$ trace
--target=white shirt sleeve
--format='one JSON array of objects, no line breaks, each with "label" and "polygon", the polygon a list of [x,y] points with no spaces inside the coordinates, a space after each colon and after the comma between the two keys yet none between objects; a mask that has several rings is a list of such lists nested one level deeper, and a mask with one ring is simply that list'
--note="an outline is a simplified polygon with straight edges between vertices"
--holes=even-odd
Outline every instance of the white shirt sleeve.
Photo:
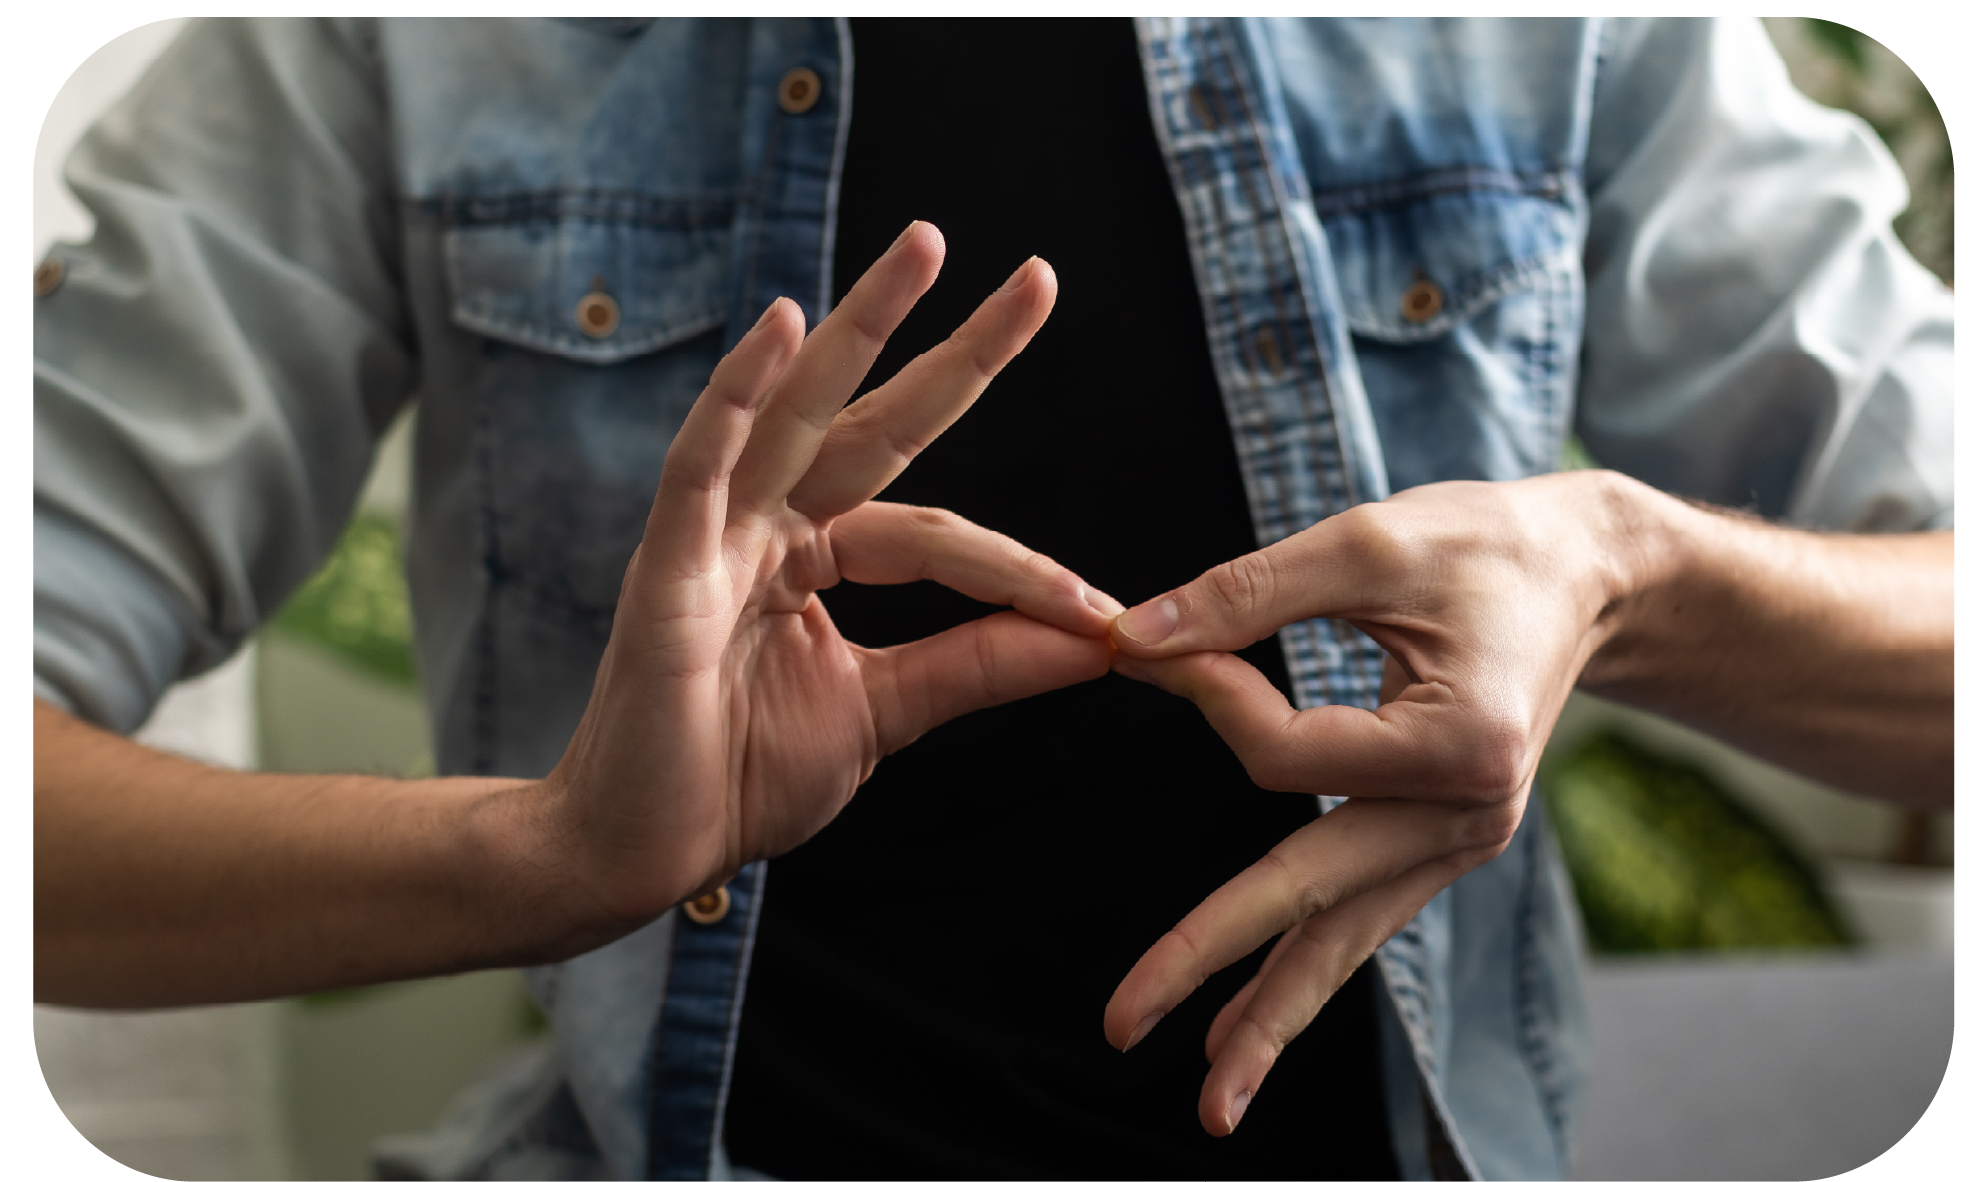
[{"label": "white shirt sleeve", "polygon": [[1814,528],[1890,531],[1951,527],[1953,516],[1953,304],[1950,292],[1903,249],[1890,226],[1908,198],[1905,182],[1885,147],[1862,120],[1815,104],[1795,90],[1758,20],[1617,23],[1599,71],[1587,174],[1592,219],[1585,262],[1590,291],[1576,430],[1595,459],[1680,495],[1755,509],[1767,517]]},{"label": "white shirt sleeve", "polygon": [[35,694],[120,732],[136,729],[172,682],[219,664],[319,564],[349,516],[379,435],[408,396],[416,373],[398,264],[399,235],[383,99],[359,30],[325,21],[197,21],[81,143],[65,167],[66,180],[97,219],[91,242],[54,248],[64,278],[35,304]]}]

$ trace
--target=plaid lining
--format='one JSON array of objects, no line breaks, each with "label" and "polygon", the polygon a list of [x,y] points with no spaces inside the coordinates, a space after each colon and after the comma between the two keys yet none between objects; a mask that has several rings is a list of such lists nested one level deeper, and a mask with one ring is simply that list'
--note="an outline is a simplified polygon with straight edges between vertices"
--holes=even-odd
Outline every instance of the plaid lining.
[{"label": "plaid lining", "polygon": [[[1267,546],[1363,501],[1385,497],[1378,444],[1347,421],[1348,411],[1364,407],[1365,396],[1337,300],[1327,245],[1274,95],[1262,83],[1268,73],[1254,63],[1250,29],[1240,20],[1157,18],[1139,22],[1154,125],[1180,201],[1215,369],[1234,439],[1259,545]],[[1341,620],[1311,619],[1279,630],[1297,706],[1305,709],[1334,704],[1370,709],[1377,706],[1384,654],[1372,640]],[[1427,1131],[1464,1176],[1477,1176],[1440,1090],[1425,922],[1419,914],[1375,954],[1383,980],[1407,1034],[1435,1123]],[[1321,796],[1327,811],[1345,798]]]},{"label": "plaid lining", "polygon": [[[1286,218],[1288,206],[1304,207],[1310,197],[1293,161],[1281,163],[1242,32],[1225,20],[1155,20],[1144,23],[1150,103],[1179,199],[1202,298],[1211,356],[1230,422],[1259,545],[1268,546],[1376,494],[1349,481],[1348,440],[1335,411],[1332,383],[1359,380],[1347,372],[1343,326],[1332,324]],[[1383,654],[1373,642],[1349,626],[1318,618],[1289,625],[1279,634],[1300,708],[1333,703],[1371,708],[1377,703]]]}]

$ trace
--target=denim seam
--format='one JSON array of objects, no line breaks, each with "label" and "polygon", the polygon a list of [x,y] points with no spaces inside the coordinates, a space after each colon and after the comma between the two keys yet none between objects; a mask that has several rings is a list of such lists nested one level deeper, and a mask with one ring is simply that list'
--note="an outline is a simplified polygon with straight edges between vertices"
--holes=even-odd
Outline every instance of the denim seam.
[{"label": "denim seam", "polygon": [[736,196],[705,198],[672,198],[632,191],[588,188],[529,190],[490,195],[437,194],[407,199],[402,204],[447,229],[476,230],[573,223],[684,232],[730,229],[740,205]]},{"label": "denim seam", "polygon": [[501,556],[496,517],[494,471],[494,441],[487,390],[479,390],[475,421],[478,504],[478,521],[482,534],[482,554],[486,585],[483,591],[485,606],[476,624],[474,685],[470,743],[470,772],[487,776],[495,771],[498,697],[499,692],[497,618],[506,583]]},{"label": "denim seam", "polygon": [[820,317],[825,318],[831,309],[833,274],[833,255],[839,218],[840,187],[853,115],[853,40],[847,17],[834,17],[839,61],[839,75],[837,87],[837,128],[831,149],[830,166],[826,187],[827,198],[823,233],[818,265],[820,273],[817,298]]},{"label": "denim seam", "polygon": [[[1333,351],[1321,337],[1319,295],[1307,287],[1308,259],[1297,248],[1287,201],[1303,199],[1302,185],[1281,171],[1268,111],[1258,111],[1249,91],[1255,73],[1242,55],[1249,30],[1232,22],[1193,20],[1149,25],[1147,61],[1152,110],[1182,205],[1191,254],[1200,277],[1209,337],[1261,544],[1268,545],[1349,506],[1351,459],[1334,400]],[[1321,621],[1305,621],[1283,630],[1280,642],[1293,668],[1294,689],[1302,706],[1338,701],[1370,704],[1378,685],[1381,653],[1362,636],[1350,642]],[[1292,483],[1295,455],[1308,456],[1304,486]],[[1271,348],[1288,355],[1273,362],[1257,340],[1267,329]]]},{"label": "denim seam", "polygon": [[1541,830],[1536,816],[1523,848],[1525,871],[1520,884],[1520,901],[1515,921],[1514,952],[1516,1017],[1525,1058],[1542,1099],[1557,1153],[1564,1167],[1570,1152],[1567,1136],[1566,1094],[1554,1081],[1552,1056],[1539,980],[1538,914],[1536,904],[1541,857],[1549,855],[1540,838]]},{"label": "denim seam", "polygon": [[1433,171],[1396,179],[1335,188],[1312,194],[1312,204],[1322,218],[1371,212],[1427,200],[1434,197],[1491,194],[1534,198],[1564,204],[1577,183],[1563,169],[1530,173],[1473,167]]},{"label": "denim seam", "polygon": [[535,318],[493,315],[470,308],[472,297],[465,295],[454,300],[451,319],[459,326],[482,335],[587,363],[608,364],[620,362],[640,354],[657,351],[707,333],[723,325],[726,316],[722,309],[704,312],[687,322],[654,330],[646,334],[612,343],[596,343],[533,326]]},{"label": "denim seam", "polygon": [[1555,269],[1550,260],[1551,251],[1544,251],[1525,259],[1509,261],[1482,273],[1450,292],[1443,313],[1425,323],[1404,328],[1369,321],[1363,322],[1348,311],[1349,331],[1358,336],[1391,344],[1415,344],[1438,339],[1501,299],[1535,285],[1552,286]]},{"label": "denim seam", "polygon": [[735,986],[731,1009],[732,1019],[723,1050],[711,1138],[711,1160],[715,1163],[723,1145],[723,1131],[735,1061],[740,1023],[766,887],[769,865],[763,861],[757,864],[750,896],[739,900],[748,907],[735,970]]}]

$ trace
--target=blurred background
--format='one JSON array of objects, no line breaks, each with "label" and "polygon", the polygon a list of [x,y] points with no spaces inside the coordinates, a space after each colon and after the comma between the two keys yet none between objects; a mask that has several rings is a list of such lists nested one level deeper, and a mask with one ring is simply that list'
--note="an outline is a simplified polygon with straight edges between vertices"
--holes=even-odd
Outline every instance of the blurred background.
[{"label": "blurred background", "polygon": [[[1823,1177],[1858,1165],[1890,1147],[1923,1113],[1944,1072],[1952,1036],[1953,828],[1951,813],[1916,812],[1848,797],[1761,763],[1664,721],[1577,695],[1564,714],[1539,775],[1588,932],[1596,1078],[1574,1168],[1584,1178]],[[517,973],[497,971],[274,1002],[147,1013],[100,1013],[37,1006],[35,1035],[49,1089],[78,1129],[109,1156],[145,1173],[184,1179],[368,1177],[367,1148],[379,1136],[431,1126],[455,1088],[544,1033]],[[411,412],[386,435],[354,519],[333,557],[233,661],[167,695],[139,739],[227,767],[423,776],[434,769],[414,663],[399,544],[409,485]],[[1830,22],[1785,17],[1765,22],[1797,85],[1814,98],[1865,117],[1896,154],[1912,186],[1912,202],[1896,224],[1906,246],[1951,286],[1954,211],[1951,151],[1938,110],[1909,68],[1875,42]],[[90,57],[63,88],[45,120],[35,159],[35,259],[56,239],[86,240],[91,221],[60,184],[59,164],[87,125],[130,86],[184,22],[167,20],[129,32]],[[1576,441],[1566,463],[1587,462]]]}]

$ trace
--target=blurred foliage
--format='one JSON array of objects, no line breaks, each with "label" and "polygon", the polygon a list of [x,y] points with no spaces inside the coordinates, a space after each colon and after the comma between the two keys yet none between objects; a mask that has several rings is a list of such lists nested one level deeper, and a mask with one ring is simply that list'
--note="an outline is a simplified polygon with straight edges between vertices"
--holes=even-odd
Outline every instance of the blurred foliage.
[{"label": "blurred foliage", "polygon": [[1848,927],[1832,905],[1812,867],[1787,840],[1699,769],[1651,754],[1618,735],[1603,732],[1557,760],[1540,776],[1540,787],[1557,833],[1593,950],[1604,953],[1845,945],[1853,942]]},{"label": "blurred foliage", "polygon": [[350,1003],[379,995],[400,983],[393,982],[380,984],[357,986],[302,995],[295,999],[298,1003],[308,1007],[331,1007]]},{"label": "blurred foliage", "polygon": [[[378,997],[413,983],[402,981],[350,987],[297,996],[294,1001],[308,1009],[328,1009]],[[551,1026],[521,978],[508,1032],[519,1037],[531,1037],[546,1032]]]},{"label": "blurred foliage", "polygon": [[297,591],[270,624],[280,632],[324,648],[376,676],[401,685],[416,685],[412,620],[402,562],[399,524],[378,513],[362,512],[354,516],[330,556],[316,574]]},{"label": "blurred foliage", "polygon": [[1910,203],[1893,223],[1903,244],[1950,287],[1953,283],[1954,185],[1951,146],[1940,110],[1915,73],[1880,43],[1847,26],[1816,18],[1802,18],[1798,23],[1808,55],[1790,54],[1790,76],[1798,87],[1818,102],[1854,113],[1869,123],[1891,150],[1910,184]]}]

